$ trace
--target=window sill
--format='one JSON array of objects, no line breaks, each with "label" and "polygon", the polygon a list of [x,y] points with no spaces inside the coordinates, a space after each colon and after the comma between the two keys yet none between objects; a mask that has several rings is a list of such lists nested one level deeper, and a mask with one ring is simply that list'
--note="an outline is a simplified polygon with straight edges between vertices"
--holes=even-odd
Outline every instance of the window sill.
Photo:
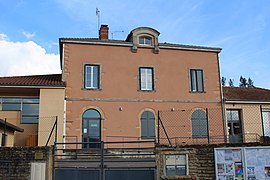
[{"label": "window sill", "polygon": [[101,91],[103,89],[99,88],[83,88],[80,90],[91,91]]},{"label": "window sill", "polygon": [[150,140],[155,140],[157,138],[155,137],[141,137],[141,139]]},{"label": "window sill", "polygon": [[189,93],[206,93],[206,91],[189,91]]},{"label": "window sill", "polygon": [[137,90],[140,92],[156,92],[156,90]]}]

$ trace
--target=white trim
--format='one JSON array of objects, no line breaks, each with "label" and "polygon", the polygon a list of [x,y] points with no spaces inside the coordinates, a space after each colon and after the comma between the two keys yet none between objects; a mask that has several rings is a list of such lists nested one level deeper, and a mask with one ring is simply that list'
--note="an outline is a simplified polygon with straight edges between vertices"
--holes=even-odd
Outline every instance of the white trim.
[{"label": "white trim", "polygon": [[270,104],[270,101],[243,101],[239,100],[241,101],[235,100],[237,101],[229,100],[225,100],[225,104],[229,103],[236,104]]}]

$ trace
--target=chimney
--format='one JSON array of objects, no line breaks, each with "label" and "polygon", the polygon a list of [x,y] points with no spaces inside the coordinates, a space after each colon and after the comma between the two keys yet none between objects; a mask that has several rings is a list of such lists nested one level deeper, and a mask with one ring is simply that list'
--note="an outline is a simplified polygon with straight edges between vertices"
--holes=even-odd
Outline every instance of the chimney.
[{"label": "chimney", "polygon": [[104,39],[108,39],[109,28],[108,25],[102,25],[100,26],[99,35],[99,39],[104,40]]}]

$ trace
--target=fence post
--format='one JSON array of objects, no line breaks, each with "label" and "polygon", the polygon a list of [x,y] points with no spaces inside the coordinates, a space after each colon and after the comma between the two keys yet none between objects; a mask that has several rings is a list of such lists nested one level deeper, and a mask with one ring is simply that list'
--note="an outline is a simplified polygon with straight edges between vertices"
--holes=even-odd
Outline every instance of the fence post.
[{"label": "fence post", "polygon": [[158,109],[158,131],[157,134],[158,132],[157,138],[158,136],[158,144],[160,144],[160,112]]},{"label": "fence post", "polygon": [[6,146],[6,135],[7,137],[6,132],[6,119],[5,117],[4,131],[2,135],[2,139],[1,146]]},{"label": "fence post", "polygon": [[158,118],[160,119],[158,119],[160,123],[160,124],[162,127],[166,136],[170,146],[172,146],[171,140],[170,139],[164,126],[162,121],[160,117]]},{"label": "fence post", "polygon": [[206,112],[207,126],[207,132],[208,144],[210,144],[210,139],[209,126],[209,121],[208,112],[208,108],[206,108]]},{"label": "fence post", "polygon": [[58,116],[56,116],[55,123],[55,142],[57,142],[57,136],[58,132],[57,134],[58,128]]},{"label": "fence post", "polygon": [[102,141],[100,141],[100,152],[101,150],[100,155],[100,180],[104,180],[104,171],[105,173],[104,168],[104,142]]},{"label": "fence post", "polygon": [[262,127],[263,139],[264,144],[266,141],[264,129],[263,115],[262,105],[260,105],[261,121],[262,123]]}]

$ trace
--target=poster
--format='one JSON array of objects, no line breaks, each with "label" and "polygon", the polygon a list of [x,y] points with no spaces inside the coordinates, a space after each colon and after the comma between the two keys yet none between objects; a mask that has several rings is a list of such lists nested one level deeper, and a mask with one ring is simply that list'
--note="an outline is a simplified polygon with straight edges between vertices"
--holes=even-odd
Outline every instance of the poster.
[{"label": "poster", "polygon": [[270,166],[266,167],[265,168],[265,177],[266,177],[270,178]]},{"label": "poster", "polygon": [[239,163],[235,163],[235,179],[240,180],[244,179],[244,175],[243,166],[241,162]]}]

